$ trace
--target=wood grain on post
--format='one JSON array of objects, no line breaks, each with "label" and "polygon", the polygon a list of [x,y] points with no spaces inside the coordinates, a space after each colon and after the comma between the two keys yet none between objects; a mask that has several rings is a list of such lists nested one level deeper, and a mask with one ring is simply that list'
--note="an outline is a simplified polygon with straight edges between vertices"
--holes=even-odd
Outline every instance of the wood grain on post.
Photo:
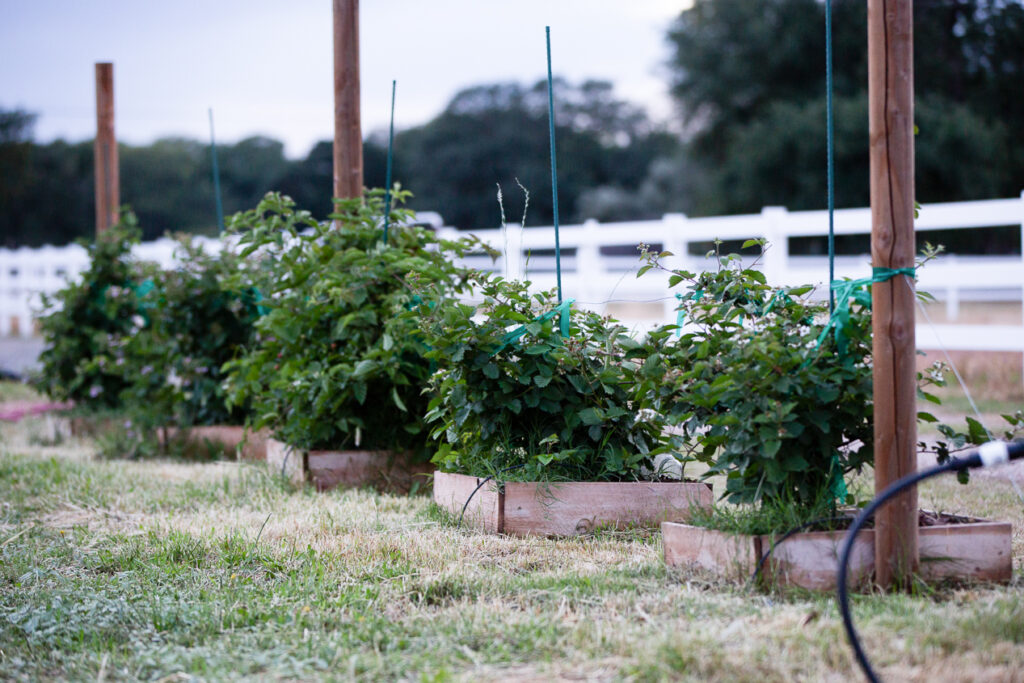
[{"label": "wood grain on post", "polygon": [[[870,162],[870,184],[872,223],[872,262],[875,267],[901,268],[914,266],[914,181],[912,0],[868,0],[868,22]],[[903,274],[872,285],[873,325],[875,489],[877,493],[894,481],[916,470],[916,425],[914,293],[913,280]],[[876,582],[888,588],[896,581],[905,582],[918,567],[918,495],[915,487],[893,500],[876,514],[875,555]]]},{"label": "wood grain on post", "polygon": [[113,63],[95,63],[97,130],[94,145],[95,200],[96,214],[96,233],[100,233],[117,223],[120,202],[119,197],[119,166],[117,145],[114,128]]},{"label": "wood grain on post", "polygon": [[333,0],[334,94],[335,111],[333,155],[333,196],[339,198],[353,198],[362,196],[363,180],[363,166],[360,112],[359,27],[358,0]]}]

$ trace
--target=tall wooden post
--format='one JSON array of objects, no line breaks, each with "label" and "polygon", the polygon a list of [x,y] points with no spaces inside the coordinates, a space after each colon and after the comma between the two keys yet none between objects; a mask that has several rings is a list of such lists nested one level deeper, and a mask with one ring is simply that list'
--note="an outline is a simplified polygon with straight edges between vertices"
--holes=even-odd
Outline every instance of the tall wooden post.
[{"label": "tall wooden post", "polygon": [[97,130],[94,145],[95,201],[96,215],[96,233],[100,233],[117,223],[120,202],[119,195],[119,167],[118,152],[114,128],[114,108],[113,63],[95,63]]},{"label": "tall wooden post", "polygon": [[[870,185],[872,220],[872,262],[875,267],[901,268],[914,266],[914,151],[912,0],[868,0],[868,24],[870,163]],[[899,274],[892,279],[872,285],[873,325],[875,486],[877,492],[916,469],[915,320],[913,278]],[[918,497],[916,487],[898,497],[876,515],[875,550],[877,584],[886,587],[908,578],[918,567]]]},{"label": "tall wooden post", "polygon": [[335,119],[333,154],[333,196],[339,198],[361,197],[363,185],[363,167],[360,113],[359,28],[358,0],[333,0],[334,87]]}]

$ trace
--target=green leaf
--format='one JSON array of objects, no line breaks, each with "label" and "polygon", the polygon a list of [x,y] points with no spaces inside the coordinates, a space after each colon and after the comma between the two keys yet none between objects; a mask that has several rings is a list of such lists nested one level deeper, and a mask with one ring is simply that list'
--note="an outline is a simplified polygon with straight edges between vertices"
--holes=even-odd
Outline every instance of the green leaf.
[{"label": "green leaf", "polygon": [[794,454],[787,457],[782,461],[782,465],[785,470],[792,472],[802,472],[807,470],[811,467],[807,460],[798,454]]},{"label": "green leaf", "polygon": [[971,443],[976,445],[984,443],[990,439],[987,431],[982,424],[975,419],[970,417],[966,417],[966,421],[968,426],[968,435]]},{"label": "green leaf", "polygon": [[482,369],[484,375],[491,379],[497,379],[499,375],[499,370],[497,366],[493,363],[488,362]]},{"label": "green leaf", "polygon": [[767,282],[766,277],[763,272],[757,270],[751,269],[743,270],[743,274],[760,283],[761,284],[766,284]]},{"label": "green leaf", "polygon": [[938,419],[933,415],[927,412],[918,412],[917,415],[918,420],[929,423],[933,423],[938,422]]},{"label": "green leaf", "polygon": [[543,388],[550,384],[552,377],[540,375],[535,375],[533,380],[536,386]]},{"label": "green leaf", "polygon": [[372,373],[376,364],[373,360],[364,359],[359,361],[354,368],[351,377],[354,379],[361,379]]},{"label": "green leaf", "polygon": [[582,423],[588,426],[603,424],[604,418],[599,409],[591,407],[580,411],[579,416]]},{"label": "green leaf", "polygon": [[409,412],[405,405],[402,401],[397,392],[397,387],[392,387],[391,395],[393,400],[395,404],[400,410],[404,412]]}]

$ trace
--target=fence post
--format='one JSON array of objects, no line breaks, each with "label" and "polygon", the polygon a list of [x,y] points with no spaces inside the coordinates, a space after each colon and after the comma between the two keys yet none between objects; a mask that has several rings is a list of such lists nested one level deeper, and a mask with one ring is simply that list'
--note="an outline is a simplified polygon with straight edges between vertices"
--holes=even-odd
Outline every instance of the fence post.
[{"label": "fence post", "polygon": [[770,206],[763,208],[761,213],[763,221],[763,236],[767,241],[767,249],[764,254],[763,265],[764,274],[770,286],[776,287],[782,285],[788,261],[788,238],[784,230],[787,212],[786,207]]}]

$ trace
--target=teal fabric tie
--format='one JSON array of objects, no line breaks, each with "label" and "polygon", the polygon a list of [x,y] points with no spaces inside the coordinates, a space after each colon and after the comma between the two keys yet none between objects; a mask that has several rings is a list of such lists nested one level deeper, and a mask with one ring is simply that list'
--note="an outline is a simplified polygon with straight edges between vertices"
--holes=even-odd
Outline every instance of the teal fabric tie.
[{"label": "teal fabric tie", "polygon": [[[557,315],[560,317],[559,324],[560,335],[564,338],[569,337],[570,325],[571,321],[570,314],[570,308],[575,299],[566,299],[554,308],[535,318],[530,324],[535,323],[543,323],[553,318]],[[491,355],[495,355],[517,341],[527,333],[527,325],[522,325],[506,334],[501,344]]]},{"label": "teal fabric tie", "polygon": [[[872,277],[853,280],[840,280],[831,282],[831,289],[835,296],[834,309],[817,340],[815,352],[802,366],[803,368],[814,358],[830,331],[834,333],[839,358],[844,358],[848,350],[849,336],[847,330],[849,326],[851,313],[850,306],[851,299],[865,307],[870,309],[872,302],[868,287],[873,284],[887,281],[899,275],[915,277],[916,271],[914,267],[892,268],[877,267],[872,269]],[[848,490],[844,481],[838,455],[834,455],[831,462],[829,490],[834,500],[845,501],[848,495]]]},{"label": "teal fabric tie", "polygon": [[849,493],[843,477],[838,455],[833,455],[830,470],[830,476],[829,491],[835,501],[845,502],[847,500]]},{"label": "teal fabric tie", "polygon": [[817,340],[816,351],[820,348],[831,330],[834,334],[839,358],[845,358],[849,341],[847,331],[850,321],[850,300],[852,299],[866,308],[871,308],[871,293],[866,288],[873,284],[887,281],[898,275],[915,276],[916,269],[912,267],[900,268],[876,268],[872,268],[872,277],[853,280],[839,280],[831,282],[831,288],[835,295],[835,309]]},{"label": "teal fabric tie", "polygon": [[684,297],[681,293],[676,293],[675,296],[680,302],[677,308],[677,322],[676,320],[677,329],[675,333],[677,338],[681,336],[682,330],[685,320],[685,311],[683,307],[683,302],[688,299],[690,300],[697,301],[703,296],[703,288],[695,290],[690,297]]},{"label": "teal fabric tie", "polygon": [[263,316],[269,313],[271,309],[264,305],[260,304],[264,297],[258,288],[252,287],[250,289],[252,293],[254,303],[256,303],[257,313],[259,316]]},{"label": "teal fabric tie", "polygon": [[762,315],[767,315],[772,311],[776,304],[782,301],[788,302],[792,300],[789,295],[782,289],[777,290],[763,310]]}]

